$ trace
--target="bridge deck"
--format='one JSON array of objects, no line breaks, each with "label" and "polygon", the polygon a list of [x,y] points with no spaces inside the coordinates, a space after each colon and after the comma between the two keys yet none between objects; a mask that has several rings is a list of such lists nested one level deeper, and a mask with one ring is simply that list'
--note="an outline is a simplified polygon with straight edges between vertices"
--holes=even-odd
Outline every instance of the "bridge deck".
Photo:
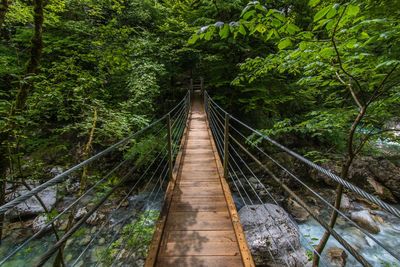
[{"label": "bridge deck", "polygon": [[207,123],[205,114],[200,102],[196,100],[193,105],[182,154],[177,160],[178,168],[174,185],[168,187],[166,202],[170,202],[165,206],[149,252],[149,257],[146,262],[146,266],[254,266],[251,256],[249,252],[228,185],[223,177],[221,163],[215,148]]}]

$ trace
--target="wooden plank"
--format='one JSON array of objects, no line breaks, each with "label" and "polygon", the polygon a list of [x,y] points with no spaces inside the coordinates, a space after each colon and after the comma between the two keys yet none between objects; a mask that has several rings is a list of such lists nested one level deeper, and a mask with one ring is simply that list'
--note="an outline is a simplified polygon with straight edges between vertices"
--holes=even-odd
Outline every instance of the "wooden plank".
[{"label": "wooden plank", "polygon": [[[219,230],[221,231],[169,231],[167,236],[166,237],[166,242],[177,242],[188,241],[205,240],[215,242],[237,242],[234,231],[233,230],[229,230],[223,231]],[[227,214],[225,215],[229,217],[229,213],[225,213]]]},{"label": "wooden plank", "polygon": [[225,201],[213,202],[208,202],[202,201],[204,202],[194,202],[190,203],[186,202],[172,202],[170,211],[181,211],[179,212],[186,211],[225,211],[227,210],[227,206]]},{"label": "wooden plank", "polygon": [[224,220],[219,219],[215,220],[200,220],[194,216],[192,217],[188,217],[182,220],[178,219],[173,219],[169,220],[166,226],[166,231],[176,230],[183,231],[195,230],[210,231],[221,231],[232,230],[232,224],[230,219]]},{"label": "wooden plank", "polygon": [[183,187],[187,186],[196,187],[212,187],[221,186],[220,180],[219,182],[218,180],[212,181],[202,181],[194,180],[190,181],[186,180],[182,180],[179,182],[179,186]]},{"label": "wooden plank", "polygon": [[161,253],[160,256],[186,256],[200,255],[231,256],[235,256],[240,255],[239,247],[236,242],[212,242],[200,239],[195,242],[191,241],[175,242],[170,242],[166,244]]},{"label": "wooden plank", "polygon": [[189,257],[160,257],[160,260],[157,266],[170,267],[224,267],[241,266],[242,259],[238,256],[233,257],[231,256],[228,257],[224,256],[191,256]]},{"label": "wooden plank", "polygon": [[[181,172],[181,163],[183,159],[184,155],[184,150],[180,150],[177,156],[172,174],[172,178],[169,182],[167,187],[164,199],[164,203],[159,217],[156,226],[149,249],[144,267],[151,267],[155,266],[157,258],[162,241],[162,236],[164,232],[171,202],[175,186],[176,183],[179,177],[179,173]],[[188,134],[188,123],[190,116],[188,116],[188,120],[186,124],[180,146],[183,147],[186,142],[187,132]]]},{"label": "wooden plank", "polygon": [[[238,238],[237,230],[232,222],[231,207],[227,201],[226,193],[219,167],[220,163],[213,145],[204,112],[200,103],[194,100],[190,117],[190,122],[186,132],[186,139],[179,167],[179,171],[172,192],[167,191],[168,195],[167,216],[161,217],[163,221],[162,236],[156,240],[158,247],[156,255],[157,260],[152,261],[153,265],[148,265],[149,260],[146,260],[146,266],[227,266],[232,267],[243,266],[243,254]],[[151,257],[154,257],[154,250],[150,249]],[[166,213],[163,206],[162,214]]]},{"label": "wooden plank", "polygon": [[186,201],[190,203],[191,202],[195,202],[212,201],[225,201],[225,197],[223,195],[211,197],[192,196],[176,195],[174,195],[172,201]]},{"label": "wooden plank", "polygon": [[[217,167],[220,177],[225,197],[228,205],[228,209],[230,213],[233,226],[239,246],[243,263],[247,267],[256,267],[252,257],[250,250],[249,250],[242,226],[240,222],[240,218],[239,217],[228,185],[225,178],[223,175],[224,171],[221,162],[221,160],[217,151],[215,143],[212,137],[211,139],[211,143],[214,153],[216,160]],[[208,131],[210,136],[212,135],[210,128],[208,126]],[[207,124],[208,125],[208,121]]]}]

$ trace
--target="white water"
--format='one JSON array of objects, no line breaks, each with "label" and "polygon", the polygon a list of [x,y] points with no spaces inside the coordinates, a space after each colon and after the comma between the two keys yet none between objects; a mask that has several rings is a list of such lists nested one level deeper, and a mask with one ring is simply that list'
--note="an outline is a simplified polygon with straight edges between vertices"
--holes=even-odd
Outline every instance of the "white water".
[{"label": "white water", "polygon": [[[344,239],[357,249],[366,260],[374,266],[390,267],[400,267],[400,262],[398,261],[366,235],[342,218],[338,218],[338,223],[335,229]],[[380,233],[372,236],[389,248],[397,255],[400,253],[400,219],[385,214],[384,224],[380,224]],[[313,219],[310,219],[306,222],[299,225],[299,229],[309,243],[316,245],[324,233],[324,229]],[[338,247],[343,248],[332,236],[329,240],[322,256],[325,260],[321,265],[325,266],[325,265],[329,266],[326,255],[326,251],[331,247]],[[347,266],[362,266],[348,253]],[[307,242],[303,240],[303,244],[305,247]]]}]

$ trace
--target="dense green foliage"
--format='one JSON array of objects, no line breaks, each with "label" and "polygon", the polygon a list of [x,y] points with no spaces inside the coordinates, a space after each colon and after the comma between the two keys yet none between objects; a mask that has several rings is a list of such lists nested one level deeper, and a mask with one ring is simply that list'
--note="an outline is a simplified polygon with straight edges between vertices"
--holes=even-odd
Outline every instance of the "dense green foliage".
[{"label": "dense green foliage", "polygon": [[[232,83],[232,90],[239,92],[239,100],[231,107],[255,114],[261,114],[264,120],[258,120],[260,127],[266,128],[265,132],[273,136],[284,137],[297,136],[296,143],[304,144],[311,141],[311,145],[320,145],[335,152],[342,152],[345,148],[349,128],[357,114],[360,105],[368,103],[368,111],[357,131],[359,139],[369,138],[367,134],[382,137],[376,134],[392,119],[399,117],[399,73],[399,37],[400,33],[399,16],[399,5],[397,1],[350,1],[342,3],[331,1],[294,1],[271,2],[265,5],[255,1],[249,3],[242,11],[240,19],[234,22],[219,22],[192,36],[190,43],[197,43],[201,40],[221,39],[241,45],[246,44],[251,52],[263,50],[255,55],[249,56],[239,64],[240,70]],[[352,98],[352,91],[358,100]],[[386,137],[395,137],[389,133]]]},{"label": "dense green foliage", "polygon": [[[17,0],[8,3],[1,29],[0,50],[0,105],[3,160],[9,162],[11,173],[24,169],[28,175],[41,174],[45,166],[52,164],[70,164],[86,157],[84,148],[95,119],[93,147],[104,147],[139,129],[161,114],[183,94],[190,78],[205,77],[206,85],[211,94],[234,113],[244,116],[251,123],[270,135],[299,147],[312,147],[321,152],[345,153],[348,149],[349,131],[362,106],[366,105],[366,112],[356,126],[352,146],[359,153],[364,144],[379,138],[397,138],[387,128],[388,122],[397,120],[400,115],[399,75],[400,7],[396,0],[374,1],[351,0],[338,3],[331,1],[243,1],[201,0],[131,1],[51,0],[44,3],[43,42],[42,53],[38,59],[39,69],[33,73],[27,73],[33,46],[35,9],[31,1]],[[18,94],[27,83],[31,87],[23,109],[15,111]]]},{"label": "dense green foliage", "polygon": [[[346,179],[355,156],[382,153],[376,142],[393,141],[399,146],[399,136],[393,128],[400,123],[400,2],[396,0],[348,0],[338,2],[329,0],[271,0],[257,1],[235,0],[0,0],[0,205],[5,203],[6,179],[11,182],[26,179],[44,179],[53,165],[71,166],[147,125],[179,101],[189,86],[189,80],[204,77],[206,88],[212,96],[228,110],[250,124],[314,160],[325,161],[333,157],[342,161],[341,176]],[[140,139],[134,140],[116,158],[135,158],[136,165],[144,164],[154,155],[146,153],[153,148],[161,149],[164,141],[152,132]],[[152,231],[141,216],[137,222],[124,229],[125,234],[132,232],[142,235],[149,241]],[[85,180],[97,181],[101,175],[85,166],[81,176],[81,192],[85,186]],[[335,206],[339,209],[343,187],[339,186]],[[111,177],[104,191],[118,182],[119,177]],[[105,255],[111,258],[121,240]],[[325,235],[317,248],[323,250]],[[136,241],[130,240],[127,245],[134,246]]]}]

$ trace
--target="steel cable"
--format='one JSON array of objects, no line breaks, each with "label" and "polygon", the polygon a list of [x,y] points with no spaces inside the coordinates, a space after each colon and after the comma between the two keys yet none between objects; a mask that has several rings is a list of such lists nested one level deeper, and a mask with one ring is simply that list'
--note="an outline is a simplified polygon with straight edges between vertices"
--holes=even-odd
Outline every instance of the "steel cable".
[{"label": "steel cable", "polygon": [[[360,195],[379,206],[394,215],[400,218],[400,210],[388,204],[376,197],[368,193],[356,186],[344,180],[340,177],[314,163],[279,143],[255,129],[246,124],[234,117],[235,116],[229,115],[232,119],[241,125],[259,136],[263,139],[278,147],[292,156],[308,165],[309,166],[324,174],[338,183],[342,185],[352,191]],[[209,101],[215,105],[219,110],[225,114],[229,114],[225,110],[218,105],[210,96]]]},{"label": "steel cable", "polygon": [[[306,184],[299,178],[278,162],[259,147],[249,139],[247,138],[241,133],[236,129],[232,127],[235,131],[247,141],[253,145],[257,150],[267,157],[289,175],[302,185],[308,190],[315,196],[332,209],[336,211],[346,220],[360,231],[367,236],[396,259],[400,262],[400,255],[397,254],[374,237],[365,230],[363,229],[356,223],[340,210],[336,208],[324,198]],[[234,141],[237,145],[239,141],[232,137]]]}]

